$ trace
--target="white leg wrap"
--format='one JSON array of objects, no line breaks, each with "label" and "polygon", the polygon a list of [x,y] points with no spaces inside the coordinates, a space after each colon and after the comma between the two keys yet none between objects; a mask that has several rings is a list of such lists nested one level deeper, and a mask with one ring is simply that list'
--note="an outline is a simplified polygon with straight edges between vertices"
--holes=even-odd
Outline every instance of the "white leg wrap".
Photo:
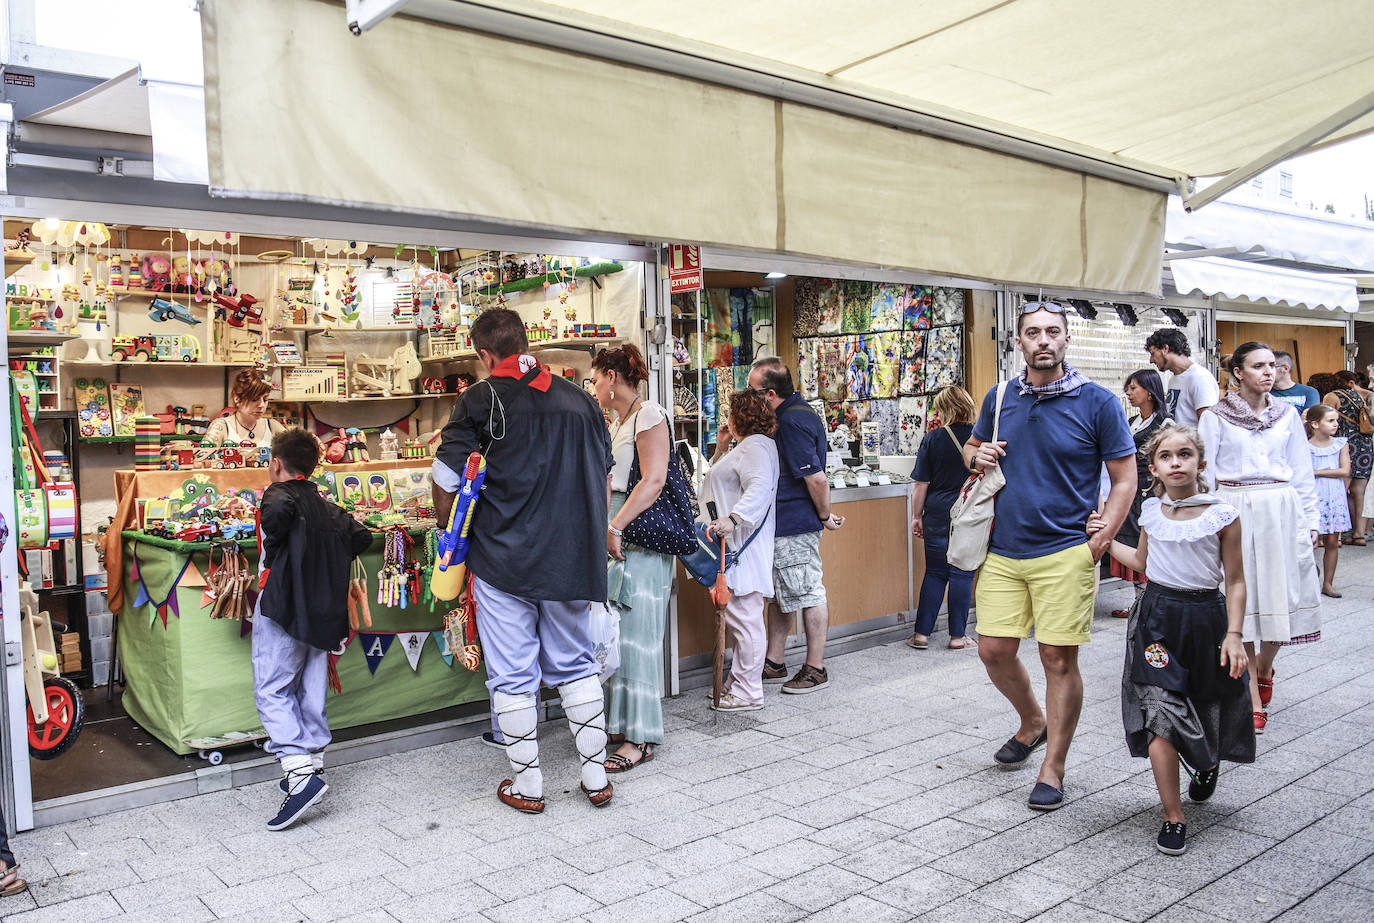
[{"label": "white leg wrap", "polygon": [[300,755],[285,755],[281,757],[280,762],[286,782],[289,794],[293,794],[303,786],[314,773],[311,756],[307,754]]},{"label": "white leg wrap", "polygon": [[506,751],[513,773],[512,793],[532,798],[542,798],[542,774],[539,764],[537,736],[537,696],[531,693],[516,695],[494,692],[492,696],[493,706],[501,732],[506,741]]},{"label": "white leg wrap", "polygon": [[318,751],[311,754],[311,764],[314,772],[319,773],[323,771],[324,767],[324,755],[323,751]]},{"label": "white leg wrap", "polygon": [[604,767],[606,740],[603,691],[596,675],[559,686],[562,704],[581,760],[581,783],[590,791],[598,791],[605,788],[607,781]]}]

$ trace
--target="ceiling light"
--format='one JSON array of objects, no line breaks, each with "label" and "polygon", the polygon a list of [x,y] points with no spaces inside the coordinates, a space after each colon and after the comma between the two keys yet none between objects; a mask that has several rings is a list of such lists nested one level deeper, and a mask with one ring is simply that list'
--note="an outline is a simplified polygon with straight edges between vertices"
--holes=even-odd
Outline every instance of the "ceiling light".
[{"label": "ceiling light", "polygon": [[1185,328],[1188,324],[1188,320],[1185,314],[1177,308],[1163,307],[1160,311],[1176,326]]},{"label": "ceiling light", "polygon": [[1088,301],[1084,299],[1069,299],[1069,304],[1073,307],[1080,317],[1089,320],[1096,319],[1098,314],[1097,309]]},{"label": "ceiling light", "polygon": [[765,277],[767,279],[779,279],[787,277],[787,273],[774,271],[766,273]]},{"label": "ceiling light", "polygon": [[1116,303],[1112,305],[1123,325],[1129,327],[1134,327],[1138,322],[1138,318],[1132,305],[1121,303]]}]

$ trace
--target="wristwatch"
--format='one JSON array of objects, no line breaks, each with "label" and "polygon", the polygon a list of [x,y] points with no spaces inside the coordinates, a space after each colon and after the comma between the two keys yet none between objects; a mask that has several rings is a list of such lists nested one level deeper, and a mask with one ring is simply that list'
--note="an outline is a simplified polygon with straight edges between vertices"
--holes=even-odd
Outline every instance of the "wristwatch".
[{"label": "wristwatch", "polygon": [[737,514],[733,512],[729,513],[727,518],[736,526],[740,525],[741,521]]}]

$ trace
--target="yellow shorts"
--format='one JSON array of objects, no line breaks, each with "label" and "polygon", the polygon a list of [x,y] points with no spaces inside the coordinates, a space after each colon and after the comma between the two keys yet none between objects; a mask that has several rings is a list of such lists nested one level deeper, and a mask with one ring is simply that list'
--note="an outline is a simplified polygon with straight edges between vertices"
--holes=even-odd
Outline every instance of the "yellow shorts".
[{"label": "yellow shorts", "polygon": [[976,626],[978,634],[993,637],[1030,638],[1033,628],[1037,642],[1058,646],[1075,646],[1089,642],[1097,581],[1096,565],[1086,542],[1052,554],[1028,559],[1015,559],[989,553],[979,573],[976,591]]}]

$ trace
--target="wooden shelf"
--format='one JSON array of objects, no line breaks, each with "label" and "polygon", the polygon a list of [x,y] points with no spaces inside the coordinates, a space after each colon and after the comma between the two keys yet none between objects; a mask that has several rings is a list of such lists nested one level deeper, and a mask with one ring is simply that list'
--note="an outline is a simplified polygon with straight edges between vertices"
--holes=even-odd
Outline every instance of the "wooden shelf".
[{"label": "wooden shelf", "polygon": [[213,306],[213,297],[202,293],[202,301],[198,303],[195,300],[195,293],[179,292],[173,292],[169,290],[155,291],[144,289],[135,289],[112,287],[107,287],[107,292],[118,297],[129,296],[155,298],[189,299],[192,305],[201,306]]},{"label": "wooden shelf", "polygon": [[4,260],[7,265],[13,264],[17,266],[25,265],[34,261],[39,255],[33,251],[12,249],[10,250],[5,250],[3,256]]},{"label": "wooden shelf", "polygon": [[256,363],[250,362],[211,362],[205,361],[183,362],[178,361],[90,360],[72,360],[62,362],[62,366],[81,367],[99,367],[132,366],[151,368],[185,369],[190,368],[238,368],[251,367]]},{"label": "wooden shelf", "polygon": [[30,296],[10,295],[6,295],[4,300],[27,303],[36,303],[49,304],[53,303],[56,299],[52,298],[41,298]]},{"label": "wooden shelf", "polygon": [[478,288],[481,293],[499,292],[508,293],[532,290],[536,288],[542,288],[546,282],[550,285],[562,284],[568,281],[569,277],[586,278],[620,272],[625,268],[619,263],[604,262],[561,271],[555,270],[548,273],[500,284],[492,284]]},{"label": "wooden shelf", "polygon": [[[579,337],[530,342],[530,348],[532,353],[548,350],[594,350],[597,345],[611,346],[625,342],[623,337]],[[424,364],[475,360],[479,355],[474,351],[464,351],[458,354],[436,357],[422,357],[420,361]]]},{"label": "wooden shelf", "polygon": [[7,335],[10,348],[18,347],[30,348],[38,346],[55,346],[78,338],[76,334],[69,334],[47,331],[40,331],[10,330]]},{"label": "wooden shelf", "polygon": [[397,333],[410,334],[423,332],[428,328],[419,328],[411,326],[392,325],[353,327],[283,324],[278,329],[291,332],[322,333],[326,332],[335,333]]}]

